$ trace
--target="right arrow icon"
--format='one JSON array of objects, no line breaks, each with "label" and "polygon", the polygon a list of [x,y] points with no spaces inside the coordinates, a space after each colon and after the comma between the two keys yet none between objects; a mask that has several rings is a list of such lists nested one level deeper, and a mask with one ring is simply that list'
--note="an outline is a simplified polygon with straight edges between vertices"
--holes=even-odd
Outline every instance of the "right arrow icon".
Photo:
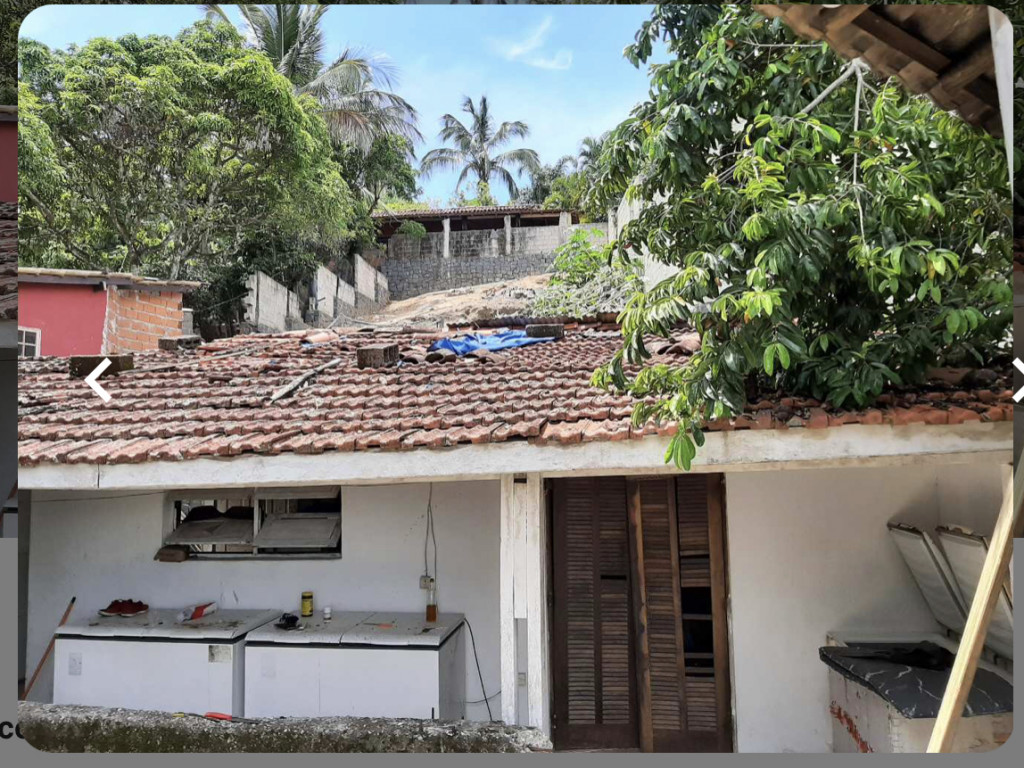
[{"label": "right arrow icon", "polygon": [[111,401],[111,395],[96,381],[111,364],[110,358],[105,358],[84,380],[87,385],[105,402]]},{"label": "right arrow icon", "polygon": [[[1013,362],[1014,367],[1024,375],[1024,363],[1019,358],[1015,358]],[[1023,387],[1013,394],[1013,399],[1019,403],[1024,396],[1024,387]]]}]

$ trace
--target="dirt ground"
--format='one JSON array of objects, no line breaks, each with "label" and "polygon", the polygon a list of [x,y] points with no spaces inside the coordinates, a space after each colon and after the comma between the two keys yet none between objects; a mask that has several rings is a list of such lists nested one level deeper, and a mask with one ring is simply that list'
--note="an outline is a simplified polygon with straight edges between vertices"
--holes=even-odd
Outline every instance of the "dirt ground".
[{"label": "dirt ground", "polygon": [[536,293],[547,285],[551,274],[529,276],[515,280],[452,289],[425,294],[391,303],[380,312],[359,319],[372,324],[395,324],[442,327],[446,323],[467,323],[498,317],[525,315]]}]

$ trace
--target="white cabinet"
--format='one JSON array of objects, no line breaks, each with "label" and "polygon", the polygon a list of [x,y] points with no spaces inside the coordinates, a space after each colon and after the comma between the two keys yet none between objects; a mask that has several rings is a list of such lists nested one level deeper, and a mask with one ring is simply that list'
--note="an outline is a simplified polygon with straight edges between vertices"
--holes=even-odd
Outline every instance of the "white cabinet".
[{"label": "white cabinet", "polygon": [[353,612],[336,613],[328,623],[318,611],[312,619],[305,620],[303,630],[281,630],[271,624],[249,634],[245,648],[245,708],[248,717],[342,716],[462,719],[465,711],[465,652],[462,614],[439,614],[437,623],[426,623],[422,614]]},{"label": "white cabinet", "polygon": [[176,624],[176,610],[151,610],[145,615],[134,617],[100,617],[66,625],[58,631],[54,652],[54,703],[202,714],[216,712],[244,716],[244,642],[246,633],[275,619],[279,614],[273,611],[224,610],[187,624]]}]

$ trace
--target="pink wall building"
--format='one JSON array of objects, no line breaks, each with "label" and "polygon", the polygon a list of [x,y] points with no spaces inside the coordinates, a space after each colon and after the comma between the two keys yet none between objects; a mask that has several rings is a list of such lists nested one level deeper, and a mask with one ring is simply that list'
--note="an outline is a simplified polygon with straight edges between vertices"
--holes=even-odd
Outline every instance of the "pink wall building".
[{"label": "pink wall building", "polygon": [[182,305],[183,294],[198,287],[199,283],[183,281],[165,281],[125,274],[92,271],[20,268],[18,276],[19,307],[18,322],[19,355],[25,357],[87,355],[140,351],[157,349],[160,338],[181,335],[191,329],[185,327],[185,311]]}]

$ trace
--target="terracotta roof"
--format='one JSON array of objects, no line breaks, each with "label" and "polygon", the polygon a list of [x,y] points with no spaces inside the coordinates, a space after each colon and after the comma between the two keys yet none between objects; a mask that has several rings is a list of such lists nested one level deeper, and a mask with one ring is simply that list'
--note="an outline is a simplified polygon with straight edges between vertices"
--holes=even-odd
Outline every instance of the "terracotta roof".
[{"label": "terracotta roof", "polygon": [[17,257],[17,205],[10,203],[0,203],[0,320],[12,320],[17,318],[17,276],[18,272]]},{"label": "terracotta roof", "polygon": [[374,212],[370,217],[376,219],[435,219],[466,216],[471,217],[489,217],[531,213],[556,216],[563,211],[556,209],[548,209],[533,205],[508,205],[504,206],[469,206],[438,209],[427,209],[396,211],[392,212],[382,211]]},{"label": "terracotta roof", "polygon": [[158,288],[164,290],[187,292],[199,288],[203,283],[193,281],[171,280],[134,275],[129,273],[109,272],[94,270],[78,270],[22,267],[18,272],[18,281],[23,282],[46,282],[98,284],[103,283],[128,286]]},{"label": "terracotta roof", "polygon": [[[440,448],[468,443],[496,443],[517,440],[560,443],[623,440],[673,432],[672,426],[636,428],[630,426],[631,399],[594,389],[589,383],[594,366],[611,357],[621,338],[613,325],[569,326],[564,339],[480,356],[426,362],[425,351],[439,333],[410,330],[365,332],[348,329],[242,336],[206,344],[197,351],[137,353],[134,371],[100,380],[113,399],[105,404],[79,379],[69,378],[67,359],[47,358],[19,363],[19,463],[24,466],[51,463],[119,464],[157,460],[177,461],[207,456]],[[957,424],[966,421],[1001,421],[1013,418],[1007,373],[959,371],[947,383],[937,382],[923,391],[884,395],[877,406],[862,412],[837,412],[809,399],[778,396],[751,404],[745,414],[708,425],[710,430],[831,427],[846,424]],[[357,348],[382,342],[400,345],[402,365],[376,369],[358,369],[355,362]],[[678,332],[672,340],[650,340],[658,361],[684,362],[697,343],[696,333]],[[313,376],[306,385],[271,404],[270,397],[303,374],[336,359],[340,362]]]}]

